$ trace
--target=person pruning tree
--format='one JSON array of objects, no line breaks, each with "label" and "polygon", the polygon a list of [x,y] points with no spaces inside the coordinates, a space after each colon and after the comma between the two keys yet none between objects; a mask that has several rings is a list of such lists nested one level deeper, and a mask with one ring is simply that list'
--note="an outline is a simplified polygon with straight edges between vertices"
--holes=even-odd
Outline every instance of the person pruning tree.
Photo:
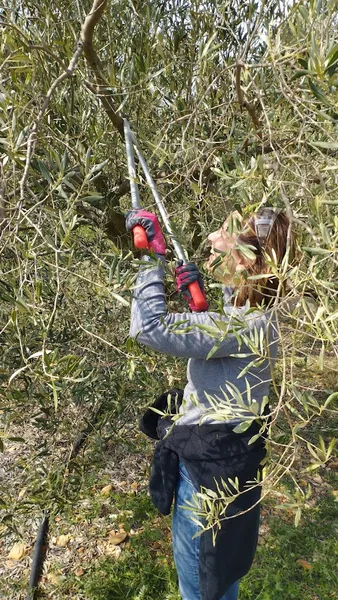
[{"label": "person pruning tree", "polygon": [[[180,592],[183,600],[234,600],[238,598],[239,581],[250,569],[257,546],[261,489],[259,478],[266,452],[264,431],[269,420],[268,394],[272,371],[277,354],[278,336],[274,306],[276,299],[284,290],[276,273],[288,250],[289,241],[289,220],[282,211],[264,208],[243,221],[238,213],[231,214],[219,229],[208,236],[211,248],[206,267],[215,278],[223,283],[224,307],[221,313],[197,309],[188,287],[196,281],[204,294],[201,274],[194,263],[179,264],[175,270],[177,290],[187,299],[191,312],[169,313],[166,307],[164,285],[165,239],[156,215],[139,208],[127,212],[126,227],[129,232],[141,226],[147,235],[148,252],[143,252],[141,266],[134,290],[131,314],[130,336],[161,353],[188,359],[187,382],[183,393],[174,390],[160,397],[154,405],[165,410],[168,406],[178,414],[161,417],[147,410],[142,427],[152,437],[160,439],[155,450],[149,491],[155,504],[163,514],[168,514],[174,497],[173,525],[172,530],[174,559],[178,574]],[[217,536],[211,527],[196,536],[202,530],[197,521],[200,506],[196,505],[196,511],[185,509],[194,502],[201,488],[218,492],[223,486],[231,498],[220,517]]]}]

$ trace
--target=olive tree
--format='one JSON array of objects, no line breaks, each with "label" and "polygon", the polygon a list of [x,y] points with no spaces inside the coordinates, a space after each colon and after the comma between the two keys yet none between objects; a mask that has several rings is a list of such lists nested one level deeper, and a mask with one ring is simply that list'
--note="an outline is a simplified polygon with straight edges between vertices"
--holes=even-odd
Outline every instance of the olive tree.
[{"label": "olive tree", "polygon": [[[124,213],[130,202],[123,134],[123,115],[128,115],[181,241],[187,246],[191,258],[200,264],[205,237],[233,208],[245,215],[265,204],[287,210],[297,237],[297,260],[285,260],[277,275],[288,284],[288,296],[279,300],[277,314],[282,341],[271,390],[272,404],[269,459],[263,490],[273,492],[285,475],[295,484],[289,502],[296,510],[297,523],[310,494],[309,474],[330,462],[335,443],[331,427],[337,391],[337,248],[338,234],[337,167],[338,71],[337,19],[334,0],[290,3],[270,1],[162,1],[138,2],[95,0],[92,7],[89,2],[5,2],[0,10],[1,50],[0,109],[1,313],[2,328],[3,442],[11,435],[12,424],[36,428],[40,439],[35,451],[40,469],[49,477],[32,476],[32,500],[37,505],[62,506],[74,489],[65,482],[65,472],[73,458],[72,443],[80,431],[90,438],[92,421],[102,441],[113,438],[138,407],[150,403],[155,392],[184,380],[182,363],[166,358],[161,364],[162,383],[153,353],[138,347],[127,340],[130,301],[138,265],[124,229]],[[223,503],[211,502],[205,490],[209,526],[216,523],[228,498],[224,489]],[[139,177],[143,206],[153,208],[152,197],[140,171]],[[206,284],[211,301],[218,305],[217,288],[206,275]],[[4,506],[15,506],[15,488],[3,494]],[[60,439],[65,442],[68,460],[60,465]],[[168,255],[169,290],[173,254]],[[170,306],[176,310],[178,299],[170,294]]]}]

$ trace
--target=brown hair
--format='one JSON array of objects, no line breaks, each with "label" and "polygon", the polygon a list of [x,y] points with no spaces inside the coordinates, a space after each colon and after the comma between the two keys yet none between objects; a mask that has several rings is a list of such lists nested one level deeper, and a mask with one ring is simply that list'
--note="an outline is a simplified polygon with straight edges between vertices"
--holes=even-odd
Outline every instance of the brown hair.
[{"label": "brown hair", "polygon": [[[272,273],[272,268],[268,263],[270,259],[279,266],[284,258],[288,246],[290,246],[290,260],[292,260],[293,254],[293,242],[292,237],[288,242],[288,236],[290,224],[288,217],[281,211],[275,216],[271,208],[272,217],[275,218],[266,242],[263,243],[257,236],[255,225],[255,218],[259,216],[259,212],[251,217],[237,239],[237,243],[241,245],[250,245],[256,257],[254,264],[250,265],[246,268],[246,279],[245,283],[236,287],[233,302],[234,306],[243,306],[248,300],[251,306],[259,305],[267,307],[273,304],[275,300],[280,281],[278,277]],[[265,278],[254,278],[255,275],[260,275],[265,274],[269,275]],[[283,282],[282,292],[285,293],[285,285]]]}]

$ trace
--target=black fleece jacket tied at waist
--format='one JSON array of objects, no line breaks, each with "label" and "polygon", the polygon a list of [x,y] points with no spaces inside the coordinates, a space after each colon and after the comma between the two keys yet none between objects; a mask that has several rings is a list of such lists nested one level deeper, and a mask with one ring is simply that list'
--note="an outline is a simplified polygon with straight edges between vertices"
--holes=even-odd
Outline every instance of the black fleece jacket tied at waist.
[{"label": "black fleece jacket tied at waist", "polygon": [[[233,432],[233,426],[225,422],[214,424],[188,425],[173,424],[171,415],[162,417],[149,408],[140,422],[140,429],[150,437],[158,439],[153,458],[149,488],[152,501],[162,514],[169,514],[178,479],[179,460],[183,462],[197,491],[202,487],[218,492],[217,485],[222,489],[222,480],[232,488],[228,481],[238,479],[240,494],[236,494],[233,488],[234,498],[229,504],[214,543],[211,529],[201,534],[199,567],[201,600],[219,600],[233,583],[244,576],[251,567],[257,545],[259,524],[259,502],[262,488],[255,482],[261,469],[261,463],[266,454],[264,439],[260,438],[250,445],[249,441],[259,430],[259,424],[254,422],[245,433],[239,434]],[[183,396],[182,390],[173,389],[160,396],[152,406],[158,410],[168,411],[168,396],[170,413],[177,412]]]}]

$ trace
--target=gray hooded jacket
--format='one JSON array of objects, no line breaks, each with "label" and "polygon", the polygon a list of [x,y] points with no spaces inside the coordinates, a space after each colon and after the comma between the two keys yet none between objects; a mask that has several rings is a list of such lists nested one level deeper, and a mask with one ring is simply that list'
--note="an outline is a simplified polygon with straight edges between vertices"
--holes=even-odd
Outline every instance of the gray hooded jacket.
[{"label": "gray hooded jacket", "polygon": [[235,308],[229,302],[229,289],[225,288],[225,301],[223,313],[208,312],[196,313],[185,312],[179,313],[167,313],[163,279],[164,273],[163,260],[159,257],[157,261],[146,255],[138,275],[133,295],[131,318],[130,335],[142,343],[162,353],[189,359],[187,367],[187,384],[184,391],[184,399],[177,425],[191,425],[199,423],[215,423],[221,420],[235,424],[250,416],[259,414],[264,398],[268,396],[272,368],[276,359],[278,337],[274,311],[249,310],[248,307]]}]

